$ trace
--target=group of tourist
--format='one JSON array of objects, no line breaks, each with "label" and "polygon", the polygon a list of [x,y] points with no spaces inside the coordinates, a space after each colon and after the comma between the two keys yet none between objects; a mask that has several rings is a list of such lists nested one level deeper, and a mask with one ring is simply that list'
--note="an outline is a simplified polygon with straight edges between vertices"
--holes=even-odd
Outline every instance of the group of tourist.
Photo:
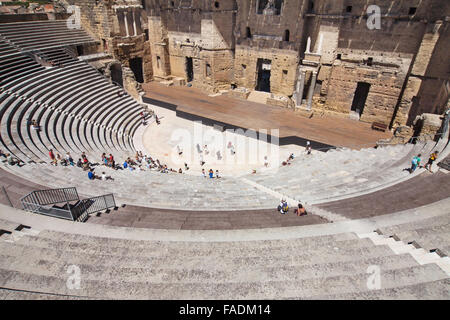
[{"label": "group of tourist", "polygon": [[[408,169],[404,169],[407,170],[412,174],[417,168],[418,167],[420,167],[421,159],[421,154],[416,155],[418,156],[414,156],[411,162],[411,167]],[[423,167],[432,173],[432,170],[431,170],[433,162],[437,159],[438,155],[438,151],[434,151],[429,157],[427,164]]]},{"label": "group of tourist", "polygon": [[[215,154],[214,151],[214,150],[210,152],[207,145],[205,144],[202,149],[202,147],[197,143],[196,147],[199,155],[199,162],[202,167],[205,163],[206,165],[205,157],[210,155],[216,155],[218,161],[222,160],[222,155],[219,149]],[[230,140],[227,145],[227,149],[229,149],[231,155],[235,155],[236,154],[235,147]],[[177,146],[177,151],[179,155],[180,156],[181,156],[183,152],[182,148],[178,145]]]},{"label": "group of tourist", "polygon": [[[219,171],[220,170],[216,170],[215,172],[215,176],[214,173],[213,169],[210,169],[208,172],[209,179],[210,178],[218,178],[216,179],[220,178]],[[207,176],[205,170],[206,169],[202,169],[202,175],[205,179]]]},{"label": "group of tourist", "polygon": [[88,161],[87,157],[83,151],[81,155],[76,164],[75,163],[73,158],[70,152],[66,152],[64,159],[59,153],[54,154],[53,149],[49,148],[49,156],[51,161],[50,164],[57,166],[58,164],[62,166],[76,166],[82,168],[86,171],[86,170],[90,170],[92,164]]},{"label": "group of tourist", "polygon": [[[289,207],[287,202],[284,198],[282,199],[281,200],[279,206],[278,204],[277,210],[282,214],[287,214],[289,210]],[[306,209],[303,206],[299,201],[298,206],[294,211],[294,214],[298,216],[302,216],[307,215]]]},{"label": "group of tourist", "polygon": [[140,115],[142,123],[142,125],[145,125],[148,118],[155,117],[155,122],[156,122],[158,126],[160,123],[159,117],[157,116],[153,110],[149,111],[151,112],[143,111],[141,111],[139,115]]},{"label": "group of tourist", "polygon": [[[291,153],[288,158],[288,159],[282,162],[282,164],[283,166],[290,165],[292,160],[294,160],[295,156],[294,153]],[[306,146],[305,151],[307,155],[311,155],[312,150],[311,146],[310,141],[307,141],[307,142]],[[264,165],[267,167],[268,166],[267,157],[265,157],[265,161]]]},{"label": "group of tourist", "polygon": [[102,175],[100,176],[95,175],[94,170],[95,169],[91,168],[88,173],[88,176],[89,180],[94,180],[96,179],[104,181],[110,180],[114,181],[114,180],[111,176],[107,176],[105,172],[102,172]]},{"label": "group of tourist", "polygon": [[174,172],[178,172],[166,166],[168,165],[163,164],[157,159],[153,159],[151,156],[143,155],[141,151],[137,151],[133,160],[129,157],[124,161],[123,166],[124,170],[128,168],[131,171],[136,170],[145,171],[145,168],[163,173]]},{"label": "group of tourist", "polygon": [[5,160],[8,164],[8,165],[12,166],[16,165],[21,166],[25,165],[25,163],[19,159],[13,156],[9,153],[4,153],[0,148],[0,157],[5,158]]}]

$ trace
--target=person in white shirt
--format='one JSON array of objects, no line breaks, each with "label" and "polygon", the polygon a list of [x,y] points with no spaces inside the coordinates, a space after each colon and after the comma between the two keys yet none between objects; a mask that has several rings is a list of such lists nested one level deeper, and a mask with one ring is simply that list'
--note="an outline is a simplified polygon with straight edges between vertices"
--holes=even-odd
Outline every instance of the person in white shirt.
[{"label": "person in white shirt", "polygon": [[266,155],[264,158],[264,166],[267,167],[268,167],[269,163],[268,161],[268,157]]}]

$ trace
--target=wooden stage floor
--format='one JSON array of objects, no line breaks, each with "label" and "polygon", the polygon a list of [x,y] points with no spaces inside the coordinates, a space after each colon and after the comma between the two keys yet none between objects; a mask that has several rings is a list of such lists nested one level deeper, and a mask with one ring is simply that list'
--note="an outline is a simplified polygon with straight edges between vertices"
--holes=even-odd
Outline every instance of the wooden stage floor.
[{"label": "wooden stage floor", "polygon": [[348,119],[328,116],[321,117],[316,115],[309,119],[289,109],[257,103],[245,100],[224,96],[211,97],[192,87],[167,87],[154,82],[142,85],[145,91],[144,102],[175,110],[178,116],[192,120],[201,120],[207,125],[218,124],[228,128],[240,128],[257,130],[264,129],[268,130],[279,129],[280,145],[290,144],[305,145],[307,140],[311,142],[312,148],[317,149],[331,146],[358,149],[375,146],[377,140],[391,137],[391,133],[372,130],[370,124]]}]

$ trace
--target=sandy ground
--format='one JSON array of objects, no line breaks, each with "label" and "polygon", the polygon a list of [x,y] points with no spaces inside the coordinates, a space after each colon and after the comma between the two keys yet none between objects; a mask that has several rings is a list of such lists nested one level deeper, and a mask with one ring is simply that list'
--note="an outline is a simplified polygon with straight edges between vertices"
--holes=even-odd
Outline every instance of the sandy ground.
[{"label": "sandy ground", "polygon": [[[201,175],[202,168],[207,172],[211,169],[218,170],[221,176],[238,176],[251,173],[255,170],[259,171],[273,170],[279,167],[282,161],[286,160],[292,152],[296,155],[306,152],[304,148],[296,145],[279,146],[252,138],[250,134],[244,135],[229,131],[221,132],[211,127],[203,125],[199,122],[194,122],[177,117],[174,111],[152,105],[148,105],[150,109],[154,110],[160,119],[161,124],[151,123],[145,128],[142,139],[144,148],[143,153],[158,159],[163,163],[176,170],[180,168],[187,174]],[[232,154],[232,148],[228,148],[229,142],[233,145],[236,154]],[[184,163],[188,164],[189,170],[184,171]],[[205,164],[201,167],[200,162],[202,158]],[[178,146],[183,153],[178,155]],[[266,169],[265,162],[269,163]]]}]

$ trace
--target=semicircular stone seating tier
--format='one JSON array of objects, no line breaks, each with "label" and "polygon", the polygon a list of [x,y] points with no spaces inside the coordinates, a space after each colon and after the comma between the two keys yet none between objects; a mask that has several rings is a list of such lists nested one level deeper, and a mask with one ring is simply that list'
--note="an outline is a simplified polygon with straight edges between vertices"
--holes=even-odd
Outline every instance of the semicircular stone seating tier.
[{"label": "semicircular stone seating tier", "polygon": [[408,179],[423,172],[423,168],[412,174],[405,170],[410,167],[413,156],[422,154],[422,165],[424,165],[433,151],[438,150],[440,154],[436,163],[445,158],[450,152],[448,145],[449,138],[448,131],[437,141],[419,142],[415,144],[407,144],[357,150],[343,149],[332,149],[325,153],[316,152],[311,155],[302,154],[297,156],[291,164],[276,169],[245,176],[244,178],[263,187],[297,200],[311,204],[322,203],[373,192]]},{"label": "semicircular stone seating tier", "polygon": [[[0,237],[0,296],[4,299],[208,299],[426,299],[449,299],[449,257],[443,257],[389,237],[393,233],[418,232],[435,248],[437,238],[433,236],[437,229],[443,234],[449,231],[449,214],[436,214],[436,207],[450,208],[447,201],[438,205],[433,204],[422,209],[393,214],[377,221],[360,223],[359,230],[351,229],[348,222],[291,228],[287,231],[277,228],[266,230],[193,231],[167,230],[140,230],[109,226],[76,224],[47,217],[31,216],[12,208],[3,207],[0,211],[0,229],[9,231]],[[68,268],[74,264],[82,274],[82,280],[77,287],[68,285]],[[386,224],[384,236],[370,231],[373,223]],[[375,270],[381,270],[376,281],[372,281]]]},{"label": "semicircular stone seating tier", "polygon": [[[112,153],[116,156],[129,155],[135,151],[132,137],[141,123],[139,113],[143,110],[142,106],[127,94],[119,96],[116,87],[108,82],[101,74],[89,65],[73,57],[63,48],[39,49],[39,55],[56,64],[51,67],[44,67],[33,58],[32,54],[20,52],[4,41],[0,43],[0,52],[10,53],[0,61],[0,120],[1,126],[0,143],[4,149],[23,161],[40,163],[49,161],[48,150],[52,149],[63,156],[67,152],[75,153],[74,157],[84,151],[89,157],[103,152]],[[30,125],[32,119],[36,120],[41,127],[40,131],[33,130]]]},{"label": "semicircular stone seating tier", "polygon": [[[114,170],[101,165],[96,172],[104,171],[115,180],[107,182],[98,180],[88,181],[86,173],[78,168],[33,164],[21,167],[4,166],[9,172],[40,184],[54,188],[65,186],[75,186],[87,196],[92,196],[113,192],[119,204],[130,204],[148,207],[187,210],[225,210],[270,209],[275,208],[281,197],[289,197],[292,191],[292,198],[300,196],[300,200],[309,205],[354,197],[379,190],[421,174],[426,169],[418,169],[413,175],[403,169],[409,168],[411,157],[416,154],[435,150],[437,146],[435,142],[391,146],[375,149],[363,149],[359,151],[346,150],[323,153],[315,153],[308,157],[297,157],[289,168],[282,167],[276,172],[238,177],[224,177],[220,179],[210,179],[195,175],[172,173],[164,174],[148,170],[144,171]],[[342,176],[344,171],[350,173],[343,177],[331,178],[337,173]],[[291,188],[297,185],[303,188]],[[332,221],[340,217],[331,217]],[[295,183],[289,181],[297,178]],[[448,152],[447,148],[443,153]]]}]

